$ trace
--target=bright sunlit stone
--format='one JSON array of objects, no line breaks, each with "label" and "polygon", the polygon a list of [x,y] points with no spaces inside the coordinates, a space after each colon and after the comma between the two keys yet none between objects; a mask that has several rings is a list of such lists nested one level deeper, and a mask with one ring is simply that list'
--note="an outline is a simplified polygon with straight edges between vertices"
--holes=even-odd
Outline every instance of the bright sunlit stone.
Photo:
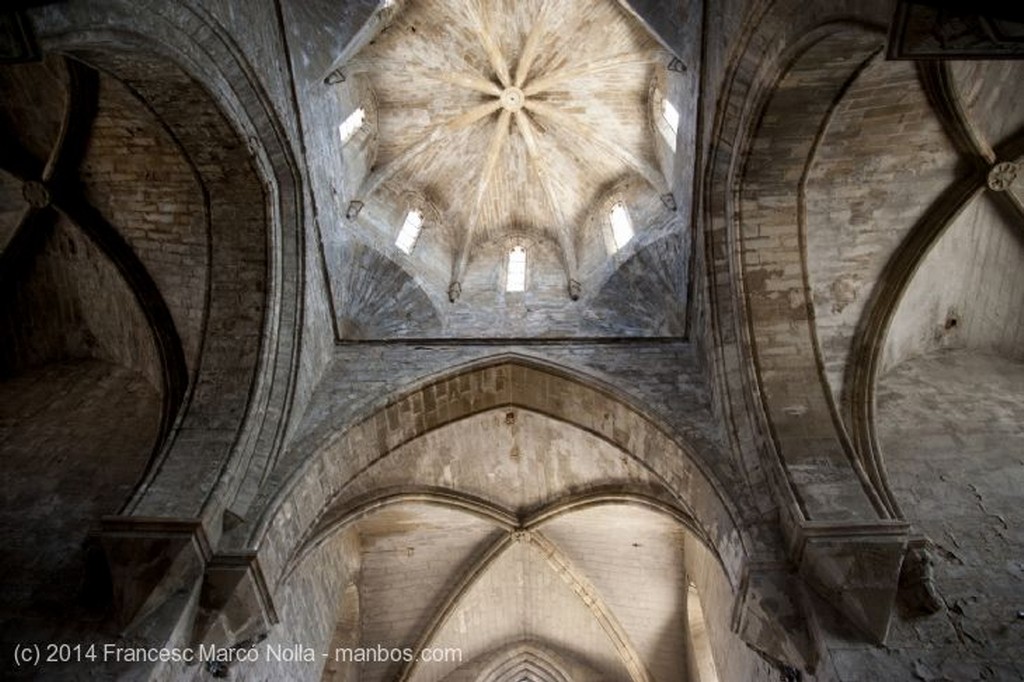
[{"label": "bright sunlit stone", "polygon": [[339,132],[342,143],[347,143],[363,125],[365,118],[365,111],[361,106],[347,117],[343,123],[339,127]]},{"label": "bright sunlit stone", "polygon": [[411,210],[408,213],[396,239],[395,245],[406,254],[411,254],[421,231],[423,223],[423,217],[421,212],[417,210]]}]

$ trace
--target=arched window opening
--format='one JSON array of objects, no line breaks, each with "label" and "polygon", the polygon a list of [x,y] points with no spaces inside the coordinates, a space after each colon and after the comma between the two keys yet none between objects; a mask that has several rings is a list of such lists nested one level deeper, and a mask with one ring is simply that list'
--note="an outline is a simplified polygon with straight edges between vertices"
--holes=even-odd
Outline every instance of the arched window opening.
[{"label": "arched window opening", "polygon": [[610,220],[615,251],[617,251],[624,247],[634,236],[634,231],[631,219],[627,210],[623,202],[619,201],[614,204],[610,212]]},{"label": "arched window opening", "polygon": [[347,143],[363,126],[366,118],[366,113],[364,107],[359,107],[342,122],[339,127],[339,135],[343,144]]},{"label": "arched window opening", "polygon": [[524,246],[519,245],[514,247],[509,251],[507,268],[506,291],[511,293],[518,292],[524,292],[526,287],[526,250]]},{"label": "arched window opening", "polygon": [[395,241],[395,245],[407,255],[411,255],[421,232],[423,224],[423,214],[419,209],[414,209],[409,211]]},{"label": "arched window opening", "polygon": [[680,115],[678,111],[672,103],[666,98],[661,99],[661,115],[666,126],[661,128],[663,135],[670,146],[673,152],[676,151],[676,141],[680,119]]}]

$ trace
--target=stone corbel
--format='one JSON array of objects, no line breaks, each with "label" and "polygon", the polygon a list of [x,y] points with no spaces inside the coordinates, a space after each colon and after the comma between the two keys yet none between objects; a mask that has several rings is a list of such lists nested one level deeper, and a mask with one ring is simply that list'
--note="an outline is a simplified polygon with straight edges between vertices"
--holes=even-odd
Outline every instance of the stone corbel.
[{"label": "stone corbel", "polygon": [[279,621],[271,596],[255,553],[217,554],[207,564],[192,636],[193,646],[213,645],[220,649],[252,644],[263,639],[272,625]]},{"label": "stone corbel", "polygon": [[910,540],[902,566],[899,579],[899,598],[907,614],[914,616],[922,616],[936,613],[943,608],[943,601],[935,584],[933,571],[934,561],[929,541],[924,537],[917,537]]},{"label": "stone corbel", "polygon": [[452,281],[448,289],[448,296],[451,303],[454,303],[460,298],[462,290],[461,283],[458,281]]},{"label": "stone corbel", "polygon": [[[324,77],[324,83],[330,85],[336,84],[345,80],[342,69],[347,65],[350,59],[364,47],[372,42],[384,29],[390,25],[404,4],[404,0],[382,4],[366,18],[364,23],[345,46]],[[336,76],[342,74],[341,79]]]},{"label": "stone corbel", "polygon": [[[132,517],[105,517],[96,536],[103,550],[110,573],[115,620],[123,633],[138,631],[148,621],[153,619],[165,604],[176,598],[186,597],[193,592],[212,553],[201,523],[198,519],[175,519]],[[173,620],[181,614],[175,612],[166,615]]]},{"label": "stone corbel", "polygon": [[813,639],[804,614],[799,593],[800,581],[789,565],[772,562],[747,565],[744,570],[732,616],[732,628],[749,646],[778,665],[806,671],[813,674],[818,662],[817,648]]},{"label": "stone corbel", "polygon": [[871,523],[853,524],[807,522],[803,524],[794,561],[804,582],[834,607],[875,644],[884,643],[895,606],[901,570],[908,543],[909,525],[901,521],[880,521]]}]

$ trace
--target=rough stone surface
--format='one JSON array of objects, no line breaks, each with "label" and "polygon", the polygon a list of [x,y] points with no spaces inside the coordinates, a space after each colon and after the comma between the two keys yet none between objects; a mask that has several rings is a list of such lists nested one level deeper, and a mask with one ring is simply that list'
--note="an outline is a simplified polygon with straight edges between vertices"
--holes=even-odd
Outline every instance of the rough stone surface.
[{"label": "rough stone surface", "polygon": [[1024,541],[1019,496],[1024,477],[1022,417],[1024,413],[1024,399],[1019,388],[1024,380],[1022,364],[996,356],[944,350],[904,362],[882,377],[879,394],[879,436],[892,487],[908,519],[934,543],[936,585],[943,601],[943,610],[931,616],[897,619],[884,651],[870,652],[849,642],[834,644],[833,657],[838,680],[893,679],[980,679],[1013,680],[1024,676],[1019,598],[1024,582],[1024,566],[1019,558]]},{"label": "rough stone surface", "polygon": [[4,456],[0,504],[0,537],[6,558],[0,578],[4,587],[0,610],[0,639],[6,651],[24,641],[92,640],[104,610],[102,590],[90,575],[95,573],[96,556],[88,549],[87,536],[102,515],[117,514],[125,505],[151,458],[159,426],[160,396],[144,378],[131,370],[98,360],[53,362],[0,384],[0,443]]},{"label": "rough stone surface", "polygon": [[958,159],[929,104],[912,66],[904,62],[887,62],[877,58],[857,76],[835,110],[817,150],[807,181],[805,233],[809,282],[813,299],[816,329],[829,386],[837,401],[843,398],[844,377],[855,333],[871,297],[873,285],[894,249],[952,179]]},{"label": "rough stone surface", "polygon": [[[1018,61],[915,63],[884,59],[890,0],[532,0],[528,2],[269,0],[72,0],[24,9],[45,60],[0,66],[0,413],[2,583],[0,676],[43,679],[434,680],[517,682],[522,679],[670,681],[1022,679],[1020,488],[1023,183],[987,186],[986,175],[1024,152]],[[12,644],[57,642],[164,648],[216,643],[256,658],[222,666],[99,661],[14,668]],[[460,651],[438,663],[340,661],[335,652],[362,646]],[[394,244],[409,207],[429,204],[420,241],[410,255]],[[527,246],[526,292],[505,291],[509,248]],[[627,204],[636,234],[618,249],[608,216],[616,199]],[[428,130],[442,130],[429,152],[392,165]],[[361,105],[368,122],[344,144],[338,125]],[[357,206],[350,201],[388,167],[399,171]],[[680,110],[674,153],[662,101]],[[479,122],[434,127],[472,110]],[[546,73],[573,77],[541,92]]]},{"label": "rough stone surface", "polygon": [[[2,340],[4,375],[15,376],[28,369],[42,367],[51,362],[96,358],[133,370],[146,378],[155,390],[163,391],[161,369],[150,328],[131,291],[117,270],[99,249],[75,226],[61,219],[30,263],[22,264],[22,277],[7,290],[1,309],[7,331]],[[47,314],[39,315],[36,310],[44,310]]]},{"label": "rough stone surface", "polygon": [[883,355],[883,368],[897,365],[903,360],[943,349],[972,349],[1018,360],[1024,359],[1024,278],[1004,278],[1001,273],[1018,271],[1024,263],[1024,244],[1020,238],[1020,227],[1004,210],[984,195],[973,201],[937,241],[910,283],[896,313],[897,323],[888,336]]},{"label": "rough stone surface", "polygon": [[98,110],[80,172],[87,196],[106,218],[117,226],[152,276],[170,308],[189,365],[193,370],[198,360],[205,313],[208,260],[207,216],[200,185],[181,149],[160,123],[122,84],[105,76],[100,82]]}]

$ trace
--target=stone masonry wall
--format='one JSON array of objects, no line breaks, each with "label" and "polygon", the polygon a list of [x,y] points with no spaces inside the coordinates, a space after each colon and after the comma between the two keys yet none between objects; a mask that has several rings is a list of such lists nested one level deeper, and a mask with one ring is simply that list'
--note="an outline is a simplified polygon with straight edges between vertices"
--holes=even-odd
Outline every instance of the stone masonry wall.
[{"label": "stone masonry wall", "polygon": [[29,263],[19,264],[25,268],[20,279],[10,284],[0,305],[0,316],[7,331],[0,340],[2,374],[14,376],[30,368],[43,366],[50,362],[92,358],[104,360],[140,373],[158,391],[162,390],[161,368],[148,323],[133,294],[115,267],[81,230],[67,220],[61,219]]},{"label": "stone masonry wall", "polygon": [[182,151],[150,112],[120,83],[109,77],[101,77],[99,107],[81,170],[88,198],[112,224],[116,226],[143,263],[159,288],[172,315],[190,370],[197,364],[205,314],[208,257],[207,217],[200,186]]},{"label": "stone masonry wall", "polygon": [[878,277],[896,247],[954,177],[958,157],[934,114],[919,82],[914,66],[906,62],[888,62],[877,57],[855,80],[836,109],[820,143],[806,183],[806,259],[818,339],[828,383],[836,399],[842,397],[844,377],[854,335]]}]

